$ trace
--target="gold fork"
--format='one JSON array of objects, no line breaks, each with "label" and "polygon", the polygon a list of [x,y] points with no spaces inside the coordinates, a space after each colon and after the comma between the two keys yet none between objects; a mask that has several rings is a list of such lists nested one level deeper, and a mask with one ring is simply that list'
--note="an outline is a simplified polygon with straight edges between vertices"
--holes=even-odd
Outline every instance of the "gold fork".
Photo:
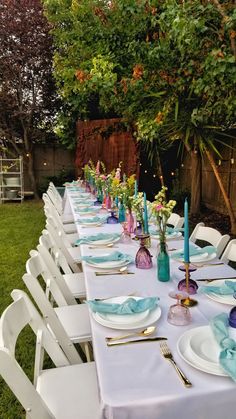
[{"label": "gold fork", "polygon": [[160,349],[161,353],[165,359],[169,360],[174,367],[178,374],[183,384],[187,387],[191,387],[192,385],[192,384],[187,378],[177,365],[169,348],[167,344],[163,342],[164,343],[160,343]]}]

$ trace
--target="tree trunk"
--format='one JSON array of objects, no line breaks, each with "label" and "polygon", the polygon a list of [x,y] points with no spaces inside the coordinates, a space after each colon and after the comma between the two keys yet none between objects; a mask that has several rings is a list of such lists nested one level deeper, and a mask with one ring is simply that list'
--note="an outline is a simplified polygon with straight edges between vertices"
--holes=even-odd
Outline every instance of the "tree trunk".
[{"label": "tree trunk", "polygon": [[209,150],[206,150],[206,154],[212,168],[217,181],[223,197],[230,219],[231,225],[231,232],[232,234],[236,234],[236,218],[234,214],[231,202],[228,196],[224,186],[217,167],[213,157]]},{"label": "tree trunk", "polygon": [[29,177],[30,182],[34,193],[35,198],[38,199],[39,199],[39,197],[37,187],[34,170],[34,159],[33,154],[32,152],[28,152],[28,160],[27,169]]},{"label": "tree trunk", "polygon": [[162,188],[164,185],[164,179],[162,167],[161,162],[160,155],[158,151],[157,154],[157,173],[161,183]]},{"label": "tree trunk", "polygon": [[198,151],[196,149],[190,151],[191,159],[191,197],[190,214],[196,214],[200,212],[201,198],[201,176],[202,162],[201,157]]}]

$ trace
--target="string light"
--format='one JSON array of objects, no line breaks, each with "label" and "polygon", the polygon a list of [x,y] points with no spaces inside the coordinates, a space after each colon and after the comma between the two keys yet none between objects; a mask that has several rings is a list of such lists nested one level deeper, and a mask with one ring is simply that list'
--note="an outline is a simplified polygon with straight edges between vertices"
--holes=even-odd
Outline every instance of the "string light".
[{"label": "string light", "polygon": [[156,176],[156,174],[154,174],[153,177],[154,179]]},{"label": "string light", "polygon": [[181,167],[184,167],[184,164],[182,162]]},{"label": "string light", "polygon": [[26,156],[29,157],[30,155],[30,153],[26,153]]},{"label": "string light", "polygon": [[45,166],[48,164],[45,162],[42,164]]},{"label": "string light", "polygon": [[222,163],[220,159],[218,162],[219,167],[220,165],[221,167],[221,163]]},{"label": "string light", "polygon": [[231,163],[233,166],[234,162],[234,158],[231,158]]},{"label": "string light", "polygon": [[147,173],[147,170],[145,170],[145,173]]},{"label": "string light", "polygon": [[160,179],[163,179],[163,176],[161,174]]},{"label": "string light", "polygon": [[175,173],[173,172],[171,172],[171,176],[175,176]]},{"label": "string light", "polygon": [[138,164],[141,166],[142,166],[142,163]]}]

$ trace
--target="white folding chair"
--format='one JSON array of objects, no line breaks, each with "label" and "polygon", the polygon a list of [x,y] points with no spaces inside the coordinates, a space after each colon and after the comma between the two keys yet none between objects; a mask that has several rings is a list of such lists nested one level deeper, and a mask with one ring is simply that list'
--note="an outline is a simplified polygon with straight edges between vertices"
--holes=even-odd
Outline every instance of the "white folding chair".
[{"label": "white folding chair", "polygon": [[[54,277],[59,287],[67,300],[68,304],[70,304],[70,300],[71,294],[75,298],[82,299],[86,298],[86,292],[83,272],[79,273],[73,273],[70,268],[64,256],[61,252],[53,243],[51,239],[48,231],[44,230],[41,235],[39,239],[40,244],[37,249],[48,269]],[[64,273],[60,272],[63,271]]]},{"label": "white folding chair", "polygon": [[[34,250],[34,254],[26,263],[27,274],[23,275],[23,280],[31,294],[35,302],[39,308],[59,342],[63,350],[67,350],[68,344],[77,343],[83,343],[87,360],[90,360],[90,355],[88,342],[92,341],[88,306],[85,304],[78,304],[71,294],[70,301],[71,305],[69,305],[66,299],[53,276],[48,270],[43,260],[38,252]],[[51,296],[58,307],[53,307],[50,301]],[[45,283],[45,290],[40,281],[41,276]]]},{"label": "white folding chair", "polygon": [[197,240],[201,240],[206,242],[209,243],[216,248],[216,253],[218,257],[220,257],[226,245],[230,239],[230,236],[227,234],[223,235],[215,229],[210,227],[206,227],[203,223],[198,223],[194,229],[190,237],[190,242],[191,240],[194,244]]},{"label": "white folding chair", "polygon": [[221,260],[226,264],[228,264],[230,262],[236,262],[236,239],[232,239],[227,245],[221,257]]},{"label": "white folding chair", "polygon": [[[14,290],[11,294],[14,302],[7,307],[1,316],[0,325],[0,373],[25,410],[27,419],[98,419],[100,410],[99,403],[95,362],[84,363],[70,364],[64,353],[45,325],[41,317],[26,294],[22,291],[18,290]],[[15,347],[20,332],[29,324],[36,336],[36,347],[34,373],[34,385],[29,379],[15,357]],[[44,349],[56,367],[48,369],[43,369],[43,357]]]},{"label": "white folding chair", "polygon": [[58,192],[55,187],[51,186],[53,185],[51,181],[49,184],[49,186],[47,192],[50,201],[56,209],[61,218],[62,222],[66,224],[67,223],[73,223],[74,221],[73,216],[66,214],[64,214],[64,200],[63,200]]},{"label": "white folding chair", "polygon": [[184,217],[182,217],[176,213],[172,213],[167,221],[167,224],[173,226],[175,228],[182,228],[184,223]]},{"label": "white folding chair", "polygon": [[[78,235],[76,226],[74,222],[64,224],[61,217],[56,209],[50,201],[47,195],[45,194],[44,193],[42,198],[45,204],[44,207],[45,217],[51,216],[54,218],[56,223],[57,223],[58,227],[62,229],[67,235],[71,235],[74,233],[76,233]],[[76,239],[77,238],[73,239],[76,240]]]},{"label": "white folding chair", "polygon": [[61,230],[59,230],[52,217],[49,217],[46,221],[46,228],[49,232],[55,244],[61,251],[64,255],[69,265],[74,273],[79,272],[81,272],[82,268],[81,267],[81,256],[79,247],[72,247],[65,236]]}]

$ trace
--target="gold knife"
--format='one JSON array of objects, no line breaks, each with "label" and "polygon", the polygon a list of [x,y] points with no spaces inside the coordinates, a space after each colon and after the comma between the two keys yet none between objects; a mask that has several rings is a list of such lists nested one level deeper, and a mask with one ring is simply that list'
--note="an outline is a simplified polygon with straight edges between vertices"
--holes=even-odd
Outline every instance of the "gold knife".
[{"label": "gold knife", "polygon": [[98,276],[113,275],[123,275],[134,274],[134,272],[126,272],[128,271],[120,272],[114,272],[110,271],[112,272],[95,272],[95,275]]},{"label": "gold knife", "polygon": [[151,342],[167,340],[167,338],[165,337],[154,337],[156,338],[151,338],[139,339],[126,341],[118,342],[107,342],[107,346],[116,346],[130,344],[134,343],[147,342]]}]

